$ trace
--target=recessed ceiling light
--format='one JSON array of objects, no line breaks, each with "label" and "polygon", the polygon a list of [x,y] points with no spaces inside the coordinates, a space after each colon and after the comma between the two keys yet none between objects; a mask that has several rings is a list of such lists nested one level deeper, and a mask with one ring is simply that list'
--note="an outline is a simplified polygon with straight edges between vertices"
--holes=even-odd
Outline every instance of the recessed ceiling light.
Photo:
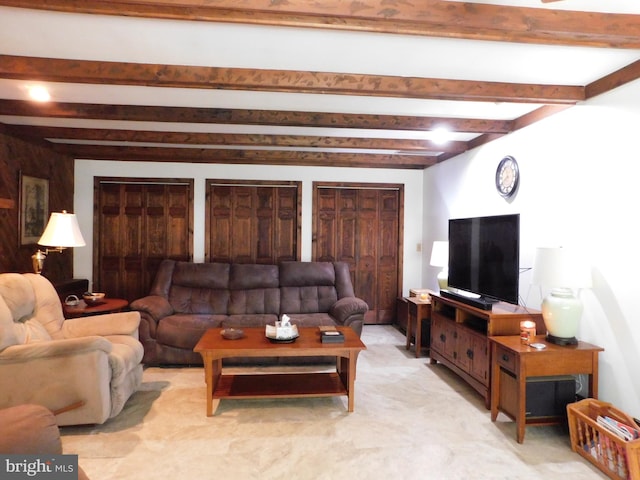
[{"label": "recessed ceiling light", "polygon": [[29,94],[32,99],[39,102],[45,102],[50,101],[51,97],[48,91],[45,87],[39,86],[33,86],[29,88]]},{"label": "recessed ceiling light", "polygon": [[439,145],[445,144],[451,140],[451,133],[449,130],[442,128],[435,128],[431,133],[431,138],[433,142]]}]

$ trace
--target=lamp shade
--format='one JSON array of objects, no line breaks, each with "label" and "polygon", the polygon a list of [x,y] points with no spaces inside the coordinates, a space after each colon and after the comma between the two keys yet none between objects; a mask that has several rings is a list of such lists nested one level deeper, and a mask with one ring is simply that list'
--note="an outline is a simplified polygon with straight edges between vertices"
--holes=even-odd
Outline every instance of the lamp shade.
[{"label": "lamp shade", "polygon": [[537,249],[533,269],[533,284],[551,288],[563,287],[566,288],[590,288],[592,285],[592,279],[590,269],[590,265],[582,258],[576,250],[570,248],[556,247],[541,247]]},{"label": "lamp shade", "polygon": [[430,265],[438,267],[448,267],[448,259],[449,241],[434,241],[430,260]]},{"label": "lamp shade", "polygon": [[533,283],[538,285],[545,286],[552,289],[548,296],[542,302],[542,314],[547,332],[547,341],[562,345],[577,344],[576,336],[579,329],[579,322],[582,315],[583,305],[579,298],[575,297],[572,288],[589,288],[592,282],[591,278],[590,267],[580,256],[577,251],[560,247],[550,248],[537,248],[534,264]]},{"label": "lamp shade", "polygon": [[72,247],[78,247],[85,246],[86,244],[79,227],[77,220],[76,215],[65,211],[61,212],[53,212],[43,233],[37,244],[44,246],[65,248]]},{"label": "lamp shade", "polygon": [[448,261],[449,241],[434,241],[429,265],[443,268],[437,276],[438,285],[441,291],[448,288]]}]

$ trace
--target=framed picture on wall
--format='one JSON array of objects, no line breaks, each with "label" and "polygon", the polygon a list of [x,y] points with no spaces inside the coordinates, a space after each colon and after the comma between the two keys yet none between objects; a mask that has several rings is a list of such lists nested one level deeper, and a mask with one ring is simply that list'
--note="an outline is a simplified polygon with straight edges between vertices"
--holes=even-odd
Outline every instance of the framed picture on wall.
[{"label": "framed picture on wall", "polygon": [[20,245],[36,244],[45,229],[48,218],[49,210],[49,180],[47,179],[24,175],[20,174],[20,202],[19,217]]}]

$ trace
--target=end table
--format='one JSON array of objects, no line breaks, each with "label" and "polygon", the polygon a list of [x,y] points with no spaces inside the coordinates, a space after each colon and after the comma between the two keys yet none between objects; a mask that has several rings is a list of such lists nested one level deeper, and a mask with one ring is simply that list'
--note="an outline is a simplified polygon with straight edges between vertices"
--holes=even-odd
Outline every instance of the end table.
[{"label": "end table", "polygon": [[74,306],[66,305],[63,300],[62,305],[65,318],[72,318],[118,312],[128,307],[129,303],[127,300],[115,298],[105,298],[102,302],[96,305],[90,306],[84,300],[80,300],[78,304]]},{"label": "end table", "polygon": [[598,355],[604,348],[581,341],[576,345],[561,346],[546,342],[544,335],[539,335],[531,342],[545,345],[544,349],[538,350],[521,342],[520,336],[493,336],[489,338],[491,345],[491,419],[495,423],[499,410],[516,421],[517,443],[524,443],[525,425],[545,425],[560,422],[559,418],[526,419],[526,388],[527,378],[579,374],[589,375],[588,388],[588,396],[594,398],[598,396]]},{"label": "end table", "polygon": [[[430,320],[431,314],[431,303],[430,299],[421,300],[419,297],[411,296],[405,299],[408,301],[408,311],[406,331],[406,349],[409,350],[411,344],[412,332],[413,332],[415,347],[415,356],[420,358],[422,347],[422,320],[425,319]],[[423,347],[429,349],[429,344]]]}]

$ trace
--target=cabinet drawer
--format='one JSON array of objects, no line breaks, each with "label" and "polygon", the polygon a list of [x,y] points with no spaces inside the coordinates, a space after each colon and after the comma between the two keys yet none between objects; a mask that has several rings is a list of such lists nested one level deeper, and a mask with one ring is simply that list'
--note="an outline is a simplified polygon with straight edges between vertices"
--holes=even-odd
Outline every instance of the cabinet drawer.
[{"label": "cabinet drawer", "polygon": [[513,352],[503,347],[499,346],[496,351],[496,360],[498,364],[506,370],[516,374],[516,354]]}]

